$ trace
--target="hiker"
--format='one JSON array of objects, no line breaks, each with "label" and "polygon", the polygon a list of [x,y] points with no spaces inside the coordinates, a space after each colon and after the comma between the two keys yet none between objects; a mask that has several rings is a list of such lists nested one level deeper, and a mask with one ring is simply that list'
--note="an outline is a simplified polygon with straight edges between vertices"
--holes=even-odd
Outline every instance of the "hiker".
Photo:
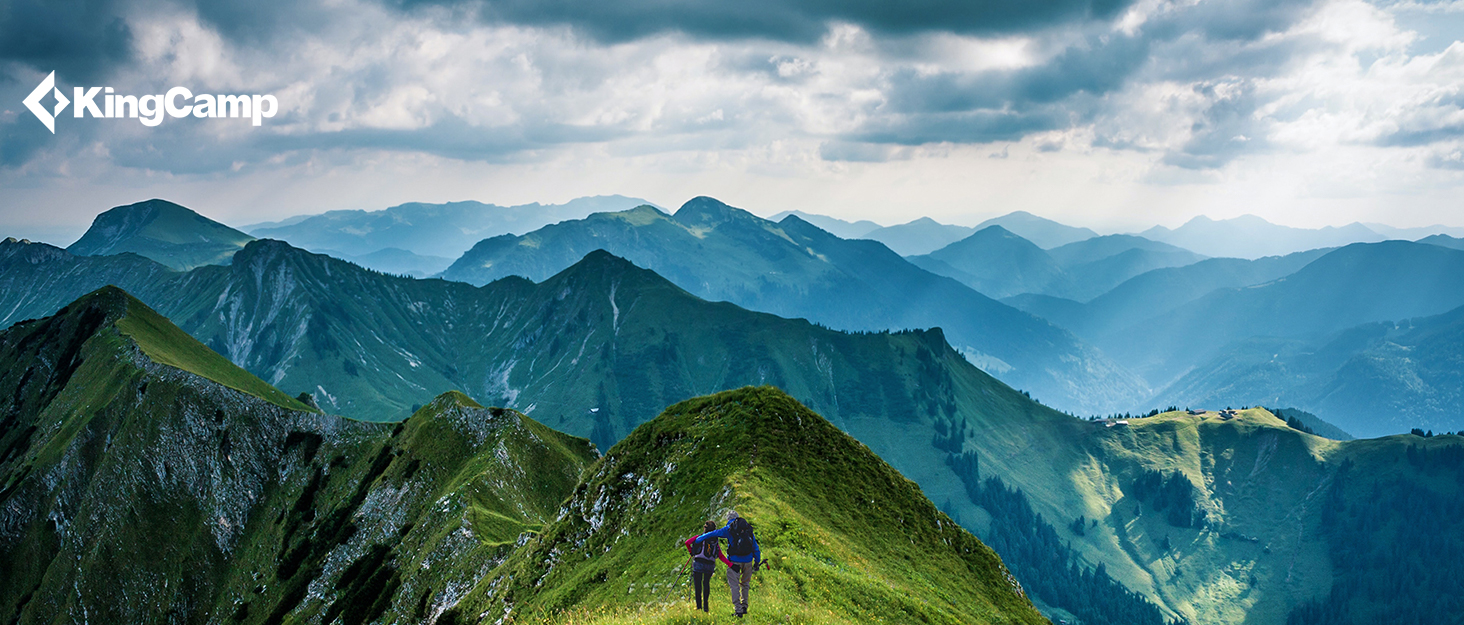
[{"label": "hiker", "polygon": [[750,524],[734,510],[728,513],[728,524],[721,529],[702,534],[694,539],[697,545],[707,540],[715,541],[719,538],[725,538],[728,543],[726,551],[731,563],[728,568],[727,579],[732,601],[736,616],[743,617],[747,613],[748,597],[752,576],[760,568],[762,560],[759,547]]},{"label": "hiker", "polygon": [[[696,537],[686,539],[685,544],[688,552],[692,554],[692,569],[691,578],[697,608],[705,612],[709,612],[710,582],[718,560],[730,568],[734,566],[724,555],[717,540],[713,540],[705,543],[698,549],[693,546]],[[714,531],[716,527],[714,522],[706,521],[702,529],[704,533]]]}]

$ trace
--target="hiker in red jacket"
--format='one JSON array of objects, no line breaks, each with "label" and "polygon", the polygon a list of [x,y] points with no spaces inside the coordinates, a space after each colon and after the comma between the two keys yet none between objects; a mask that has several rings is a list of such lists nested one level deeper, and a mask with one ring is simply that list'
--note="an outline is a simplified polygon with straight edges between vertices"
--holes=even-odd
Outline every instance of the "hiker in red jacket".
[{"label": "hiker in red jacket", "polygon": [[760,549],[751,525],[734,510],[728,512],[728,525],[720,529],[705,533],[695,538],[694,543],[698,545],[706,541],[717,542],[717,538],[725,538],[728,542],[727,553],[732,563],[728,568],[727,579],[736,616],[741,617],[746,615],[752,575],[760,568],[762,561]]},{"label": "hiker in red jacket", "polygon": [[[684,541],[686,548],[692,555],[692,572],[691,577],[697,609],[709,613],[710,580],[715,571],[716,561],[719,560],[730,568],[734,565],[723,554],[718,541],[714,540],[703,543],[699,548],[694,546],[695,536]],[[712,521],[705,521],[702,532],[711,532],[717,528]]]}]

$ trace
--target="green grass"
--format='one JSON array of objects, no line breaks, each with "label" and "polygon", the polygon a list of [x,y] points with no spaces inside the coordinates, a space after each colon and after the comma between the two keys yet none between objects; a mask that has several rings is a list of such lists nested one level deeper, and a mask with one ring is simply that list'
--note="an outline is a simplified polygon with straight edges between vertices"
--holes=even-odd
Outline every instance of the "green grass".
[{"label": "green grass", "polygon": [[127,299],[127,313],[115,323],[118,330],[136,343],[143,353],[155,362],[189,372],[287,409],[311,412],[318,411],[285,394],[207,347],[138,300],[113,287],[105,287],[103,291],[114,291]]},{"label": "green grass", "polygon": [[725,510],[735,508],[756,526],[766,564],[754,581],[749,622],[872,623],[969,623],[1044,622],[1028,600],[1014,591],[997,556],[940,512],[907,480],[862,445],[778,390],[765,387],[730,391],[677,404],[633,432],[590,469],[568,504],[570,513],[549,526],[468,599],[466,612],[499,610],[511,601],[515,622],[588,623],[650,622],[659,623],[721,622],[730,613],[725,584],[713,583],[713,617],[692,615],[686,551],[679,542],[698,532],[702,519],[725,519]]}]

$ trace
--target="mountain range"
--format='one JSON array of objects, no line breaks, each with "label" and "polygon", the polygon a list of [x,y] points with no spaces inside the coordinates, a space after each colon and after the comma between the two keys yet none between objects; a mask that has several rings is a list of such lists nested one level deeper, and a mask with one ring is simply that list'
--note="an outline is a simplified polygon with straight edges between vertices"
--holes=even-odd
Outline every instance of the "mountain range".
[{"label": "mountain range", "polygon": [[1046,249],[1057,247],[1095,237],[1100,235],[1091,229],[1068,226],[1024,211],[1017,211],[983,221],[973,228],[939,223],[925,216],[906,223],[887,227],[865,220],[850,222],[831,217],[792,210],[775,214],[768,219],[778,223],[791,214],[843,239],[870,239],[879,241],[903,256],[924,255],[992,226],[1000,226]]},{"label": "mountain range", "polygon": [[1131,235],[1097,236],[1046,250],[998,225],[994,225],[926,255],[909,257],[910,262],[937,274],[953,278],[988,296],[1000,299],[1027,293],[1083,301],[1102,295],[1128,279],[1156,269],[1189,265],[1204,259],[1193,252]]},{"label": "mountain range", "polygon": [[991,299],[959,283],[918,268],[875,241],[840,239],[792,215],[777,224],[709,198],[694,198],[670,216],[649,205],[618,213],[605,213],[552,225],[521,236],[504,235],[484,240],[441,275],[445,278],[481,285],[510,275],[543,281],[599,248],[654,271],[703,299],[728,301],[743,307],[787,317],[801,317],[837,329],[857,331],[941,327],[948,339],[983,369],[1061,409],[1086,412],[1106,411],[1144,389],[1133,376],[1064,330]]},{"label": "mountain range", "polygon": [[1172,230],[1159,225],[1139,233],[1144,238],[1168,243],[1212,257],[1232,257],[1252,259],[1268,256],[1282,255],[1319,248],[1338,247],[1361,242],[1378,242],[1390,238],[1359,223],[1338,227],[1329,226],[1318,229],[1295,228],[1273,224],[1255,215],[1245,215],[1231,219],[1214,220],[1204,216],[1195,217],[1178,228]]},{"label": "mountain range", "polygon": [[507,207],[471,201],[438,204],[408,203],[377,211],[340,210],[273,223],[261,223],[245,228],[255,237],[282,240],[298,247],[322,253],[332,252],[359,258],[393,248],[424,257],[457,257],[482,239],[502,234],[527,232],[559,221],[582,218],[592,213],[621,210],[648,203],[643,200],[613,195],[580,198],[560,205],[526,204]]},{"label": "mountain range", "polygon": [[[1373,622],[1384,614],[1433,623],[1454,609],[1448,590],[1464,543],[1457,508],[1464,458],[1459,436],[1404,436],[1336,443],[1295,430],[1263,409],[1082,421],[1048,410],[975,370],[935,335],[918,336],[919,389],[936,389],[933,396],[901,401],[927,411],[912,420],[846,417],[844,428],[868,448],[774,389],[744,389],[682,403],[645,422],[596,460],[589,445],[510,410],[486,409],[458,392],[441,395],[398,426],[352,422],[314,412],[231,365],[119,290],[103,288],[45,319],[18,324],[0,335],[0,360],[57,363],[53,368],[7,367],[0,394],[9,398],[0,435],[5,527],[29,528],[0,535],[9,568],[0,606],[24,624],[57,612],[141,622],[167,614],[228,615],[237,622],[268,623],[297,619],[366,623],[382,617],[447,622],[571,617],[584,622],[682,622],[688,610],[675,547],[654,548],[695,532],[696,520],[735,508],[757,521],[768,564],[761,576],[761,608],[774,618],[812,622],[1033,620],[1031,596],[1056,618],[1115,623],[1156,622],[1141,602],[1115,608],[1116,579],[1193,622]],[[1407,522],[1435,541],[1413,541],[1393,532],[1359,539],[1364,527],[1401,528]],[[144,557],[156,536],[185,537],[163,556]],[[880,459],[926,479],[930,500]],[[1008,563],[1004,564],[950,520],[975,528]],[[1377,579],[1411,579],[1402,591]],[[1095,605],[1138,612],[1089,612]]]},{"label": "mountain range", "polygon": [[[314,412],[222,359],[119,289],[107,286],[70,304],[52,316],[0,332],[0,362],[55,362],[52,368],[6,366],[0,462],[3,531],[0,535],[0,611],[17,624],[95,618],[113,622],[189,621],[370,623],[383,619],[456,624],[515,612],[515,622],[557,621],[563,610],[583,606],[581,622],[614,622],[613,607],[643,622],[681,622],[689,611],[678,545],[656,549],[697,530],[697,520],[737,508],[758,523],[766,566],[758,577],[758,611],[821,624],[915,617],[931,623],[1044,622],[997,556],[938,510],[915,486],[847,435],[774,388],[733,391],[672,407],[599,458],[587,441],[564,435],[511,410],[483,407],[461,393],[445,393],[396,426],[355,422]],[[828,488],[855,479],[869,490]],[[855,505],[869,495],[879,496],[879,505]]]},{"label": "mountain range", "polygon": [[1403,319],[1436,314],[1464,305],[1464,251],[1401,241],[1355,244],[1324,254],[1291,275],[1263,284],[1249,287],[1217,290],[1165,313],[1119,331],[1099,343],[1107,351],[1136,369],[1160,389],[1229,343],[1253,337],[1319,337],[1363,323]]},{"label": "mountain range", "polygon": [[1254,338],[1236,342],[1190,371],[1155,397],[1157,403],[1184,405],[1248,405],[1257,404],[1298,406],[1327,416],[1328,421],[1362,437],[1382,436],[1416,428],[1429,431],[1452,431],[1464,426],[1460,406],[1464,404],[1461,356],[1464,352],[1464,306],[1437,316],[1362,324],[1315,340],[1271,338]]}]

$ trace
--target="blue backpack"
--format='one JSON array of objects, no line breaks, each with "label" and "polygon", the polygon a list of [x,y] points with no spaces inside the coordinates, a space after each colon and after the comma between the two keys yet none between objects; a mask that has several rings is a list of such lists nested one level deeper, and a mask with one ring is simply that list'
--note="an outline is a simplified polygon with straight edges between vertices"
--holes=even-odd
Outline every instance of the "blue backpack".
[{"label": "blue backpack", "polygon": [[752,527],[746,520],[739,517],[729,524],[729,532],[727,553],[732,556],[742,557],[752,555],[755,549],[755,541]]}]

